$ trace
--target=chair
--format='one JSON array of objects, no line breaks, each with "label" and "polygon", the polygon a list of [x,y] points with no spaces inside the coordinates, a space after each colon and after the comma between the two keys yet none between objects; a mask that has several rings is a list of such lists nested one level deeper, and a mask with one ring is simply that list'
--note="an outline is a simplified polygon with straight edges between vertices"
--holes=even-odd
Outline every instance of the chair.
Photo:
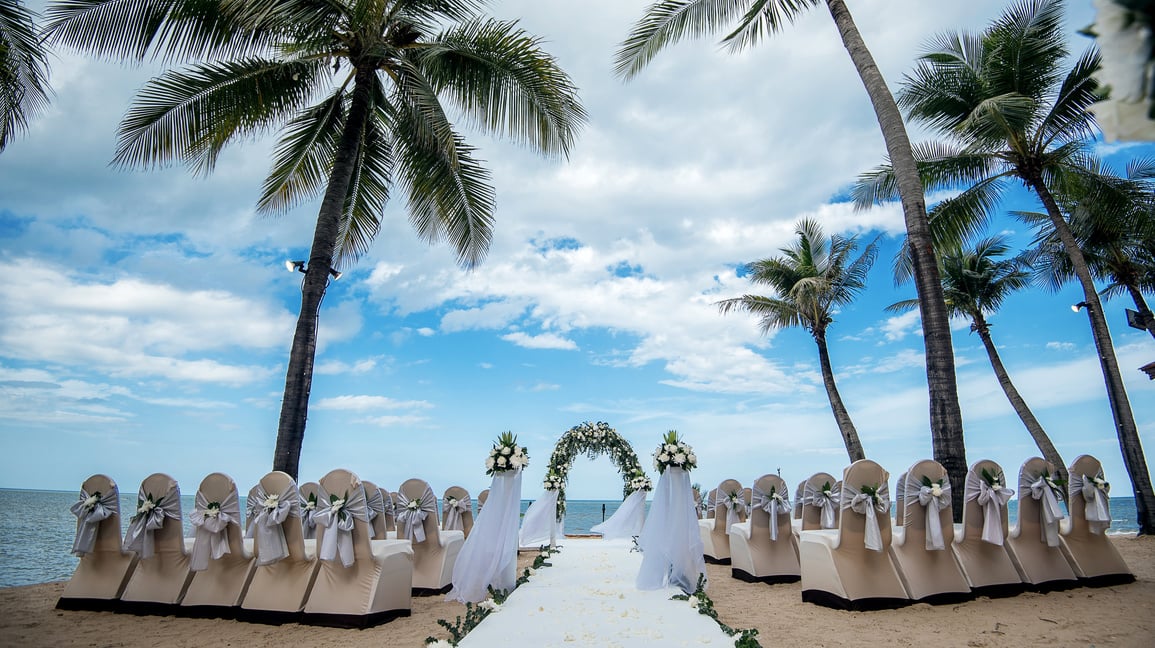
[{"label": "chair", "polygon": [[717,493],[717,488],[713,488],[707,493],[705,507],[705,515],[704,519],[714,519],[715,515],[715,508]]},{"label": "chair", "polygon": [[124,539],[124,550],[136,552],[140,558],[122,594],[119,610],[139,614],[172,614],[182,599],[192,575],[183,536],[180,491],[177,482],[167,474],[155,473],[144,480],[139,488],[137,509],[130,521]]},{"label": "chair", "polygon": [[891,540],[890,499],[887,485],[889,474],[876,463],[866,459],[853,462],[844,472],[843,488],[839,496],[841,510],[837,530],[803,530],[799,544],[803,601],[840,609],[867,610],[901,607],[910,601],[889,551]]},{"label": "chair", "polygon": [[800,581],[800,567],[795,539],[790,526],[791,508],[787,484],[777,475],[767,474],[757,479],[752,488],[751,510],[748,521],[732,525],[729,530],[729,541],[731,552],[732,577],[746,582],[787,583]]},{"label": "chair", "polygon": [[382,496],[382,502],[384,506],[384,522],[386,534],[386,538],[396,538],[395,510],[393,494],[383,488],[378,487]]},{"label": "chair", "polygon": [[729,542],[729,526],[745,520],[745,507],[742,501],[742,486],[737,480],[727,479],[720,483],[717,489],[713,490],[714,517],[699,521],[699,530],[706,562],[714,564],[727,565],[731,564],[731,554]]},{"label": "chair", "polygon": [[446,530],[462,530],[465,539],[469,536],[473,526],[473,520],[472,503],[468,491],[459,486],[453,486],[446,490],[443,497],[442,516],[441,527]]},{"label": "chair", "polygon": [[371,540],[365,490],[359,478],[348,470],[337,469],[328,473],[318,484],[316,521],[318,537],[316,543],[320,564],[315,581],[305,604],[302,623],[322,626],[364,628],[411,614],[411,584],[413,576],[413,554],[408,542],[396,540]]},{"label": "chair", "polygon": [[244,545],[238,492],[232,477],[219,472],[208,475],[202,481],[196,494],[190,520],[194,528],[194,536],[189,565],[192,575],[186,592],[180,603],[180,613],[185,616],[234,618],[252,577],[255,562],[251,553]]},{"label": "chair", "polygon": [[410,479],[401,484],[397,492],[400,504],[397,510],[398,538],[412,543],[413,561],[413,573],[412,586],[414,595],[421,596],[447,593],[451,588],[453,568],[464,541],[464,531],[442,530],[438,526],[436,506],[437,499],[427,482],[420,479]]},{"label": "chair", "polygon": [[704,514],[702,494],[697,488],[692,490],[694,500],[695,514],[698,519],[702,519]]},{"label": "chair", "polygon": [[137,554],[122,551],[119,506],[119,490],[114,480],[102,474],[96,474],[85,480],[81,487],[79,499],[71,508],[72,513],[78,518],[72,553],[80,558],[76,568],[56,605],[57,610],[108,610],[115,609],[138,559]]},{"label": "chair", "polygon": [[837,528],[840,508],[839,503],[841,491],[836,487],[837,481],[830,473],[819,472],[808,478],[803,485],[801,517],[801,531]]},{"label": "chair", "polygon": [[1068,504],[1070,522],[1062,525],[1060,539],[1063,552],[1082,584],[1097,586],[1131,583],[1135,577],[1106,535],[1111,519],[1108,494],[1110,486],[1105,480],[1100,462],[1094,456],[1080,454],[1069,467]]},{"label": "chair", "polygon": [[[319,485],[315,482],[307,482],[299,486],[300,505],[303,534],[303,539],[313,542],[316,538],[316,527],[315,516],[318,505],[318,495]],[[311,548],[315,553],[315,547]]]},{"label": "chair", "polygon": [[896,521],[892,533],[890,552],[908,596],[915,602],[938,604],[956,603],[974,598],[969,584],[955,559],[951,547],[954,538],[951,487],[947,470],[934,460],[924,460],[916,463],[899,478],[896,487]]},{"label": "chair", "polygon": [[[962,570],[976,596],[1002,597],[1020,594],[1025,589],[1004,542],[1008,527],[1006,503],[1014,492],[1006,488],[1002,469],[995,461],[981,460],[972,465],[966,476],[964,496],[965,502],[961,525],[954,525],[954,537],[951,547]],[[996,480],[996,485],[987,484],[987,479]]]},{"label": "chair", "polygon": [[489,494],[490,489],[486,488],[480,492],[477,498],[477,515],[480,515],[481,511],[484,506]]},{"label": "chair", "polygon": [[[238,618],[247,621],[278,625],[299,620],[319,570],[314,541],[310,540],[307,549],[304,532],[302,501],[309,502],[308,497],[303,497],[294,479],[285,472],[273,471],[262,477],[250,491],[248,497],[249,530],[254,540],[254,572],[238,612]],[[311,488],[315,510],[317,484],[313,483]]]},{"label": "chair", "polygon": [[1063,498],[1063,488],[1053,481],[1058,478],[1054,465],[1039,457],[1031,457],[1021,466],[1018,484],[1018,516],[1015,526],[1010,529],[1006,545],[1013,563],[1023,582],[1035,591],[1048,591],[1066,589],[1079,585],[1077,576],[1062,551],[1060,537],[1060,522],[1065,516],[1059,503]]},{"label": "chair", "polygon": [[366,506],[369,517],[371,534],[369,539],[387,539],[386,518],[386,507],[383,493],[375,483],[363,480],[362,484],[366,493]]}]

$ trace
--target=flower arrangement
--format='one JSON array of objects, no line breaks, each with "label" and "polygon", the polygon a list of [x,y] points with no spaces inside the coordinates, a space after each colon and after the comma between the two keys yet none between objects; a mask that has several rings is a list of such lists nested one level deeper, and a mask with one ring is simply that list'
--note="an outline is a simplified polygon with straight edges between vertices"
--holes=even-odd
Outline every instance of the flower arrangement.
[{"label": "flower arrangement", "polygon": [[659,474],[663,474],[667,468],[672,467],[680,468],[689,471],[697,466],[697,458],[690,446],[680,439],[676,431],[670,430],[665,435],[662,442],[653,453],[654,465]]},{"label": "flower arrangement", "polygon": [[652,481],[644,475],[638,475],[631,479],[630,486],[630,490],[633,492],[640,491],[651,491],[653,488]]},{"label": "flower arrangement", "polygon": [[1058,477],[1057,473],[1053,475],[1047,472],[1043,472],[1036,476],[1035,481],[1041,479],[1052,492],[1058,500],[1064,499],[1065,491],[1065,487],[1068,482]]},{"label": "flower arrangement", "polygon": [[833,486],[829,481],[825,481],[822,487],[821,491],[823,495],[827,498],[831,498],[833,495]]},{"label": "flower arrangement", "polygon": [[206,517],[215,518],[219,517],[221,510],[221,506],[220,502],[210,502],[206,507],[204,514]]},{"label": "flower arrangement", "polygon": [[420,499],[409,500],[406,506],[407,510],[412,511],[418,511],[421,507],[421,503]]},{"label": "flower arrangement", "polygon": [[344,508],[348,498],[348,493],[346,492],[343,498],[334,494],[330,494],[330,508],[339,520],[345,520],[347,516],[347,512]]},{"label": "flower arrangement", "polygon": [[726,496],[730,506],[729,507],[733,509],[739,509],[743,504],[741,493],[737,491],[732,491]]},{"label": "flower arrangement", "polygon": [[494,475],[499,473],[519,470],[529,465],[528,449],[518,445],[516,436],[507,431],[502,433],[494,444],[486,461],[487,475]]},{"label": "flower arrangement", "polygon": [[309,494],[304,503],[304,507],[305,511],[315,511],[317,504],[317,497],[315,493],[309,493]]},{"label": "flower arrangement", "polygon": [[100,491],[96,491],[96,492],[85,499],[82,506],[86,512],[91,510],[95,508],[96,504],[100,501],[102,495]]},{"label": "flower arrangement", "polygon": [[872,503],[876,505],[880,503],[880,498],[878,492],[882,486],[877,484],[872,486],[864,484],[860,486],[860,492],[870,498]]},{"label": "flower arrangement", "polygon": [[448,508],[453,508],[457,506],[459,500],[455,497],[451,496],[447,496],[445,499],[445,503]]},{"label": "flower arrangement", "polygon": [[608,455],[621,474],[623,481],[623,497],[631,494],[630,482],[633,477],[643,472],[636,454],[628,441],[622,437],[607,422],[584,422],[566,431],[555,445],[550,458],[547,472],[556,476],[561,480],[558,489],[557,516],[559,520],[564,517],[566,509],[565,492],[566,479],[574,458],[579,455],[584,455],[592,459],[604,454]]},{"label": "flower arrangement", "polygon": [[[274,510],[278,507],[279,503],[279,494],[269,494],[263,502],[263,508],[270,510]],[[313,497],[315,503],[315,494]]]},{"label": "flower arrangement", "polygon": [[923,475],[921,478],[921,484],[925,487],[929,488],[932,496],[936,498],[940,497],[943,495],[945,483],[945,478],[941,478],[937,481],[931,480],[929,476]]},{"label": "flower arrangement", "polygon": [[548,491],[556,491],[562,488],[564,479],[555,473],[551,473],[546,476],[543,482],[544,489]]},{"label": "flower arrangement", "polygon": [[1105,492],[1109,492],[1110,488],[1110,484],[1106,481],[1102,472],[1100,472],[1089,480],[1094,484],[1096,488]]},{"label": "flower arrangement", "polygon": [[986,484],[991,488],[995,490],[1000,490],[1004,488],[1005,481],[1003,473],[998,471],[992,472],[985,467],[980,470],[980,475]]},{"label": "flower arrangement", "polygon": [[151,493],[146,493],[146,499],[142,500],[138,498],[137,503],[136,512],[133,517],[134,520],[140,517],[148,514],[154,509],[162,505],[164,498],[163,496],[155,499]]}]

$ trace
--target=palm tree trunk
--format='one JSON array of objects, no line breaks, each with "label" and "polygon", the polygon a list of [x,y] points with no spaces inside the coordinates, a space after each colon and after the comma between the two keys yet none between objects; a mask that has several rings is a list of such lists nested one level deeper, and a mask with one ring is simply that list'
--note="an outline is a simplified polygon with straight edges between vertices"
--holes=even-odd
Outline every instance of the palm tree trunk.
[{"label": "palm tree trunk", "polygon": [[1125,466],[1132,483],[1140,536],[1155,533],[1155,496],[1134,417],[1119,369],[1106,319],[1087,263],[1075,237],[1062,215],[1054,198],[1038,172],[1026,172],[1024,176],[1025,181],[1039,196],[1064,247],[1083,290],[1093,337],[1098,354]]},{"label": "palm tree trunk", "polygon": [[1146,302],[1140,291],[1133,285],[1127,284],[1126,287],[1134,302],[1139,313],[1142,318],[1147,331],[1155,338],[1155,317]]},{"label": "palm tree trunk", "polygon": [[296,479],[298,475],[300,454],[303,442],[312,382],[320,306],[328,284],[346,198],[353,176],[365,120],[368,116],[371,83],[361,81],[365,73],[358,71],[350,108],[318,216],[306,272],[302,287],[302,304],[291,348],[272,470],[284,471]]},{"label": "palm tree trunk", "polygon": [[851,462],[866,458],[856,429],[847,410],[844,405],[837,388],[832,370],[824,331],[817,331],[813,335],[818,347],[821,372],[832,411],[844,441],[844,444]]},{"label": "palm tree trunk", "polygon": [[923,329],[929,397],[931,434],[934,459],[944,466],[951,480],[954,520],[960,523],[963,507],[964,484],[967,468],[961,410],[959,404],[950,326],[928,222],[922,184],[902,117],[895,101],[862,38],[843,0],[827,0],[827,6],[874,107],[894,171],[902,203]]},{"label": "palm tree trunk", "polygon": [[989,333],[989,325],[981,315],[974,316],[974,329],[978,334],[983,343],[999,383],[1012,406],[1027,429],[1044,458],[1053,465],[1063,481],[1068,481],[1068,473],[1065,463],[1047,434],[1013,384],[1005,368]]}]

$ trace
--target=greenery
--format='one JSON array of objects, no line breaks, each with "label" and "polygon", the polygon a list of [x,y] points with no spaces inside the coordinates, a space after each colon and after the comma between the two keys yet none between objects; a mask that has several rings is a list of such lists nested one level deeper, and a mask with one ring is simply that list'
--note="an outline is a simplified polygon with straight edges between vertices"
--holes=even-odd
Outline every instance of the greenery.
[{"label": "greenery", "polygon": [[735,638],[735,648],[760,648],[761,644],[757,640],[758,630],[753,628],[744,630],[732,628],[719,619],[712,600],[705,592],[706,578],[704,574],[699,574],[699,578],[694,592],[689,595],[682,594],[672,596],[671,600],[689,601],[692,606],[697,609],[698,613],[708,616],[716,622],[724,633]]},{"label": "greenery", "polygon": [[47,110],[51,90],[48,85],[49,66],[47,52],[39,38],[34,20],[35,13],[25,7],[21,0],[0,0],[0,153],[20,134],[27,131],[30,119]]},{"label": "greenery", "polygon": [[631,481],[636,477],[645,475],[637,456],[630,444],[606,423],[600,421],[595,423],[585,422],[573,427],[562,435],[555,446],[549,462],[547,474],[553,476],[558,486],[557,519],[561,520],[565,513],[565,485],[568,481],[568,473],[574,459],[581,454],[592,459],[604,454],[609,456],[623,478],[623,498],[631,493]]},{"label": "greenery", "polygon": [[992,488],[1003,488],[1006,486],[1003,473],[999,471],[992,472],[985,467],[980,469],[980,474],[985,483]]}]

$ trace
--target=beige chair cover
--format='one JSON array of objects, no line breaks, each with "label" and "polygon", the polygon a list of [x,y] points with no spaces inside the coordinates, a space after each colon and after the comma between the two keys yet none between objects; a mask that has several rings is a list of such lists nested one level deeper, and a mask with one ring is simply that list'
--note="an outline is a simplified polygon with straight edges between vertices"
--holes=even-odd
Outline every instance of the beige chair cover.
[{"label": "beige chair cover", "polygon": [[[802,530],[799,543],[803,601],[841,609],[863,610],[899,607],[910,602],[890,553],[891,531],[887,490],[888,474],[874,461],[860,459],[844,470],[843,489],[839,496],[842,508],[837,530]],[[867,547],[868,529],[872,538],[878,541],[878,550]],[[878,488],[877,500],[867,495],[864,487]],[[870,511],[874,512],[872,523]]]},{"label": "beige chair cover", "polygon": [[154,473],[142,482],[138,495],[138,505],[126,532],[124,543],[125,550],[134,550],[140,555],[140,559],[129,580],[121,597],[123,611],[141,614],[172,614],[184,595],[192,574],[189,568],[189,557],[185,547],[181,516],[180,490],[176,481],[166,474]]},{"label": "beige chair cover", "polygon": [[459,486],[452,486],[445,491],[442,504],[442,528],[448,530],[461,530],[466,538],[470,535],[473,525],[472,501],[467,490]]},{"label": "beige chair cover", "polygon": [[757,479],[752,488],[751,511],[748,521],[730,526],[729,533],[733,577],[748,582],[779,583],[796,582],[801,578],[796,542],[790,526],[791,506],[789,498],[788,486],[779,476],[768,474]]},{"label": "beige chair cover", "polygon": [[70,509],[77,518],[77,529],[72,552],[81,559],[56,605],[57,609],[80,610],[114,610],[137,561],[136,553],[122,551],[119,505],[119,489],[112,479],[102,474],[96,474],[85,480],[81,487],[79,499]]},{"label": "beige chair cover", "polygon": [[[398,509],[399,538],[411,537],[414,566],[412,583],[413,595],[424,596],[447,593],[452,587],[453,568],[464,542],[464,531],[440,530],[436,514],[436,497],[426,481],[419,479],[409,479],[400,485],[398,492],[401,505]],[[433,513],[414,521],[411,534],[404,531],[411,525],[405,520],[408,513],[406,505],[412,501],[419,501],[422,507],[432,506]]]},{"label": "beige chair cover", "polygon": [[703,519],[714,519],[715,506],[717,493],[717,488],[713,488],[707,494],[704,509],[705,514]]},{"label": "beige chair cover", "polygon": [[[320,480],[318,487],[317,539],[318,555],[322,558],[316,578],[305,605],[302,623],[338,627],[367,627],[410,614],[411,606],[410,588],[413,576],[413,554],[408,542],[399,540],[369,540],[370,530],[367,511],[364,505],[364,489],[359,478],[348,470],[338,469],[332,471]],[[352,560],[345,564],[349,547],[352,552]]]},{"label": "beige chair cover", "polygon": [[693,494],[696,518],[703,519],[705,513],[703,500],[701,492],[697,489],[693,489]]},{"label": "beige chair cover", "polygon": [[[962,570],[975,595],[995,597],[1016,595],[1024,590],[1024,585],[1004,544],[991,541],[1007,536],[1007,510],[1005,506],[993,504],[994,500],[979,501],[981,496],[977,495],[964,497],[963,523],[953,526],[954,537],[951,547]],[[991,475],[1003,475],[1003,469],[994,461],[980,460],[973,464],[967,474],[968,493],[981,493],[978,484],[984,483],[981,475],[983,468]],[[987,493],[993,495],[988,488]]]},{"label": "beige chair cover", "polygon": [[892,531],[891,554],[908,595],[915,601],[936,604],[953,603],[973,598],[971,589],[950,548],[953,540],[953,516],[950,481],[945,468],[934,460],[924,460],[916,463],[899,478],[896,489],[896,526]]},{"label": "beige chair cover", "polygon": [[1069,467],[1068,504],[1069,522],[1061,525],[1061,548],[1082,584],[1096,586],[1134,582],[1134,575],[1105,533],[1110,517],[1107,498],[1109,486],[1104,477],[1100,462],[1094,456],[1080,454]]},{"label": "beige chair cover", "polygon": [[1015,526],[1010,529],[1006,544],[1012,560],[1022,580],[1037,592],[1069,588],[1078,584],[1076,574],[1061,550],[1059,535],[1060,521],[1066,517],[1060,504],[1064,497],[1063,487],[1053,481],[1059,478],[1053,465],[1039,457],[1031,457],[1020,468],[1018,491],[1018,518]]},{"label": "beige chair cover", "polygon": [[384,494],[375,483],[368,481],[362,482],[366,495],[366,505],[369,517],[371,532],[371,539],[387,539],[386,505],[384,499]]},{"label": "beige chair cover", "polygon": [[711,491],[714,517],[699,521],[699,530],[706,562],[716,564],[727,565],[731,564],[731,554],[729,540],[729,526],[745,520],[745,505],[742,499],[742,486],[737,480],[728,479],[721,482],[717,488]]},{"label": "beige chair cover", "polygon": [[477,515],[481,515],[480,514],[488,498],[489,492],[488,487],[480,492],[477,498]]},{"label": "beige chair cover", "polygon": [[[191,515],[195,540],[189,566],[193,574],[181,604],[182,614],[199,616],[232,617],[243,599],[255,569],[255,558],[244,546],[237,489],[231,477],[222,473],[211,473],[201,482],[196,497],[194,511]],[[214,515],[212,503],[221,504]]]}]

